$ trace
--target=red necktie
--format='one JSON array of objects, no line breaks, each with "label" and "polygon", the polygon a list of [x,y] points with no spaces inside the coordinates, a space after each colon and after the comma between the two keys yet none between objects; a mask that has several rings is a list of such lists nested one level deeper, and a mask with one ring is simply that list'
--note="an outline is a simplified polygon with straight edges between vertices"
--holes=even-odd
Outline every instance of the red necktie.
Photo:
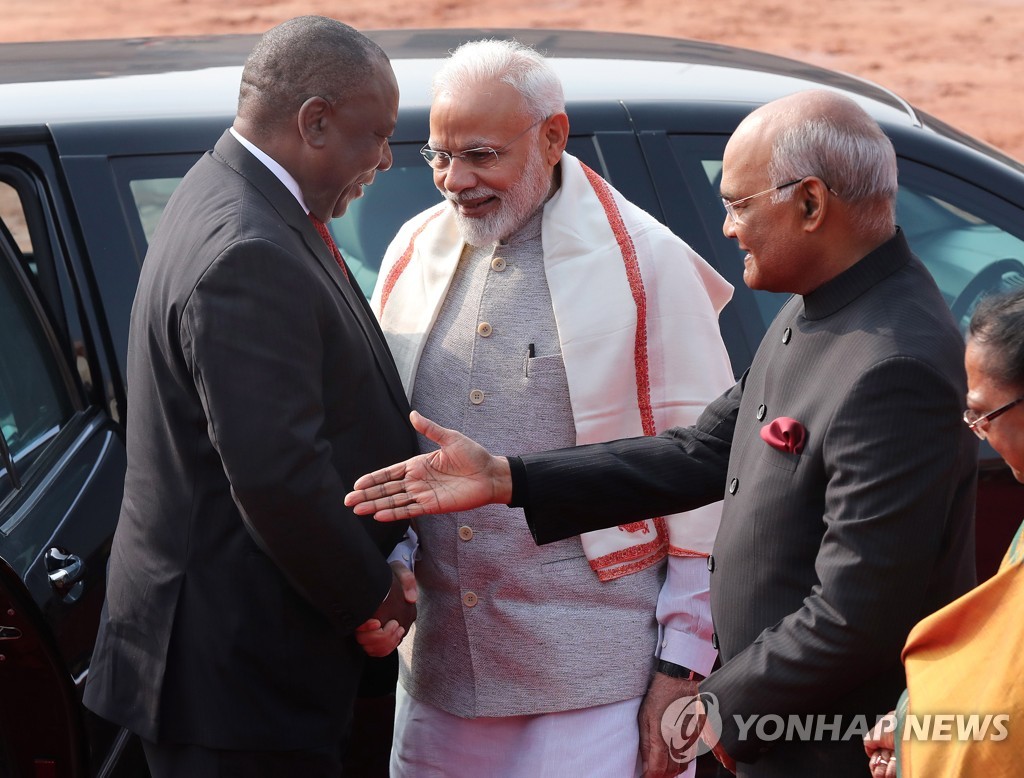
[{"label": "red necktie", "polygon": [[346,279],[351,282],[345,262],[325,223],[310,212],[308,216],[325,243],[331,250]]}]

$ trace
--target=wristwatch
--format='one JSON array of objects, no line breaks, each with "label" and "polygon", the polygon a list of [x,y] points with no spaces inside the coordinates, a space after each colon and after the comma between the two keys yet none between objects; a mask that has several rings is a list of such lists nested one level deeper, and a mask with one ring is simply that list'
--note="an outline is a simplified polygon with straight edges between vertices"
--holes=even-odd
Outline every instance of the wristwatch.
[{"label": "wristwatch", "polygon": [[684,666],[658,658],[656,667],[656,671],[673,678],[700,681],[705,677]]}]

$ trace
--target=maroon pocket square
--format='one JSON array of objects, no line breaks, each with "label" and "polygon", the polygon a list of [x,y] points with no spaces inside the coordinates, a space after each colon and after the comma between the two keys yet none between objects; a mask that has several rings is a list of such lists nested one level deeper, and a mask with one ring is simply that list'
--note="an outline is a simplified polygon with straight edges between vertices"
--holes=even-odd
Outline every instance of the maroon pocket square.
[{"label": "maroon pocket square", "polygon": [[797,420],[787,417],[778,417],[769,424],[761,428],[760,435],[762,439],[774,448],[787,453],[800,454],[803,449],[806,439],[806,428]]}]

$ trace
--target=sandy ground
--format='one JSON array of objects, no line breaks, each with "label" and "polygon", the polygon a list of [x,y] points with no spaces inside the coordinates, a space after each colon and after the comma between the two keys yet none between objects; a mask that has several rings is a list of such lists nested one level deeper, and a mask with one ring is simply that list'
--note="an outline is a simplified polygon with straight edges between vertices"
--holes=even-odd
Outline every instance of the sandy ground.
[{"label": "sandy ground", "polygon": [[761,50],[852,73],[884,85],[935,116],[994,145],[1019,160],[1024,160],[1024,128],[1020,122],[1024,98],[1024,0],[805,0],[801,3],[766,0],[521,0],[469,3],[453,0],[303,0],[256,0],[221,2],[206,0],[1,0],[0,41],[125,37],[233,32],[260,32],[292,16],[315,13],[333,16],[362,29],[394,27],[545,27],[625,31],[693,38]]}]

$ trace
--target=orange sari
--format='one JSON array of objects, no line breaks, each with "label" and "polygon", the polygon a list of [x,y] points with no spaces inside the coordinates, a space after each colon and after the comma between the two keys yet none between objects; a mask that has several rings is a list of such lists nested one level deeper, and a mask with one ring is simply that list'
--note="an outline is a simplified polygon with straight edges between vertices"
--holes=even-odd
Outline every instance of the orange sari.
[{"label": "orange sari", "polygon": [[998,778],[1022,775],[1024,755],[1024,540],[1024,524],[1018,530],[995,576],[914,626],[902,653],[908,680],[909,706],[897,744],[900,775],[909,778]]}]

